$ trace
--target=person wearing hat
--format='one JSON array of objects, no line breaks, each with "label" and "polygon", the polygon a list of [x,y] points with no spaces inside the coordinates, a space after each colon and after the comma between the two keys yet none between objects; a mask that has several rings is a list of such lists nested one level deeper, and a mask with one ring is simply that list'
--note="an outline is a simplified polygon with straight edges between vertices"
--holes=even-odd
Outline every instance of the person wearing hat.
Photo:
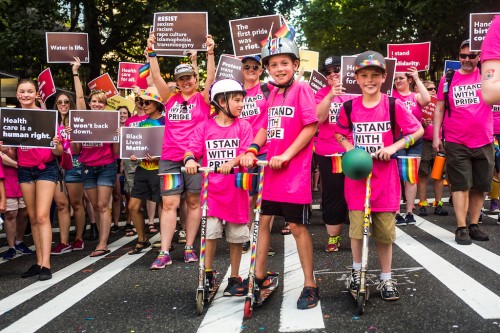
[{"label": "person wearing hat", "polygon": [[481,59],[482,73],[482,94],[485,101],[488,105],[500,104],[500,15],[496,15],[489,28],[482,45]]},{"label": "person wearing hat", "polygon": [[196,126],[209,119],[210,113],[209,89],[215,78],[214,42],[211,36],[207,35],[207,77],[203,91],[198,92],[198,76],[191,64],[179,64],[174,71],[174,77],[179,91],[171,90],[161,76],[156,53],[152,50],[152,46],[156,41],[154,32],[151,32],[147,42],[150,61],[150,69],[154,84],[157,88],[160,97],[165,103],[165,129],[161,157],[159,163],[159,174],[180,174],[183,178],[180,186],[172,189],[165,189],[164,178],[160,179],[161,192],[163,205],[160,219],[161,243],[160,253],[150,268],[155,269],[161,269],[172,263],[169,251],[176,226],[177,209],[180,205],[181,195],[184,194],[187,205],[186,230],[186,240],[184,252],[184,262],[194,262],[198,260],[193,248],[193,244],[200,225],[200,208],[201,174],[188,175],[182,172],[184,154],[188,149],[188,144]]},{"label": "person wearing hat", "polygon": [[[335,130],[335,137],[341,146],[347,151],[360,148],[374,154],[371,184],[371,194],[370,201],[372,221],[372,236],[375,242],[379,261],[381,267],[380,282],[378,287],[384,300],[391,301],[399,299],[399,294],[391,277],[392,255],[392,244],[396,238],[394,218],[395,213],[399,208],[401,189],[397,161],[390,157],[398,151],[410,145],[421,137],[424,131],[419,121],[409,112],[404,104],[399,100],[394,101],[395,122],[405,136],[396,141],[391,128],[390,104],[389,97],[380,91],[382,85],[386,78],[386,65],[384,57],[380,53],[373,51],[367,51],[357,56],[355,60],[355,79],[362,91],[362,95],[352,99],[350,118],[346,115],[345,104],[340,109]],[[363,239],[363,225],[364,205],[366,190],[366,179],[356,180],[345,177],[345,195],[349,211],[351,247],[353,262],[351,275],[348,281],[348,289],[355,299],[360,285],[360,275]],[[348,139],[351,134],[354,140]]]},{"label": "person wearing hat", "polygon": [[[446,169],[453,197],[453,205],[457,220],[457,228],[455,232],[455,241],[461,245],[470,245],[472,240],[481,241],[489,240],[488,235],[481,230],[478,225],[481,210],[484,203],[484,192],[490,192],[494,165],[493,128],[493,121],[492,108],[483,101],[481,90],[481,76],[477,66],[480,59],[479,52],[470,51],[470,40],[465,40],[460,44],[459,57],[461,68],[455,72],[448,87],[448,101],[445,100],[444,90],[446,77],[441,78],[438,88],[437,103],[433,119],[434,130],[433,137],[433,148],[437,151],[446,151]],[[440,137],[440,130],[442,124],[446,141],[444,145]],[[468,228],[466,221],[468,211],[470,223]],[[445,111],[445,102],[450,106]]]}]

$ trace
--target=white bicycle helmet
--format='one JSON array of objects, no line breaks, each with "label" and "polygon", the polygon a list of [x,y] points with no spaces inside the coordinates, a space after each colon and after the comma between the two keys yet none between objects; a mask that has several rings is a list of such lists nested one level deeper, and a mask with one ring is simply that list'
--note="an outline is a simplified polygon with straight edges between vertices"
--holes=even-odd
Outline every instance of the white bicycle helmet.
[{"label": "white bicycle helmet", "polygon": [[244,96],[246,96],[246,91],[243,85],[239,82],[235,80],[231,79],[222,79],[213,83],[210,89],[209,93],[210,103],[215,106],[222,110],[226,115],[232,118],[236,118],[232,114],[229,109],[229,105],[227,105],[227,110],[221,107],[217,100],[222,93],[227,103],[227,93],[240,93]]}]

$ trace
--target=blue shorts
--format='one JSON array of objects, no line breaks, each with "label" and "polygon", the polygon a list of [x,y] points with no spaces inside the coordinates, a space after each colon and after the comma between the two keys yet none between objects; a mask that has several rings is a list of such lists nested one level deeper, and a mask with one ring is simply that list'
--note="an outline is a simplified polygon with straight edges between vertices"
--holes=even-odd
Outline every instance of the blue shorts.
[{"label": "blue shorts", "polygon": [[64,175],[64,179],[65,183],[82,183],[84,182],[83,175],[83,167],[81,166],[77,167],[73,166],[71,170],[65,170]]},{"label": "blue shorts", "polygon": [[[258,194],[258,181],[253,184],[252,188],[249,192],[249,196],[253,196],[257,194]],[[253,167],[255,168],[250,168],[249,167],[248,172],[257,174],[257,179],[259,176],[258,177],[259,172],[259,168],[257,167]],[[263,161],[267,160],[267,153],[263,153],[265,154],[258,155],[257,158],[259,161]]]},{"label": "blue shorts", "polygon": [[424,139],[420,138],[412,145],[407,149],[402,149],[397,152],[398,157],[399,156],[422,156],[423,146],[423,140]]},{"label": "blue shorts", "polygon": [[49,181],[56,183],[58,182],[58,167],[57,162],[55,159],[46,164],[46,168],[42,170],[39,169],[38,166],[32,167],[25,167],[19,166],[17,170],[18,172],[18,183],[33,183],[40,180]]},{"label": "blue shorts", "polygon": [[116,161],[106,165],[100,166],[83,166],[83,170],[84,188],[87,189],[95,188],[98,186],[105,186],[114,187],[116,180]]}]

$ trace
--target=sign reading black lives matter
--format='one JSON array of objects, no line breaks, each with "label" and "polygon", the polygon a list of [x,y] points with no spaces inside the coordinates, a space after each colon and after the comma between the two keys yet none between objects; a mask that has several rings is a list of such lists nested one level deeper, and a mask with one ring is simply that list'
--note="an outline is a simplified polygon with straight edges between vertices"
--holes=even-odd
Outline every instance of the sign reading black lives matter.
[{"label": "sign reading black lives matter", "polygon": [[215,80],[226,79],[231,79],[236,80],[243,83],[243,76],[241,68],[242,67],[242,63],[240,59],[233,56],[227,55],[221,55],[217,68],[215,76]]},{"label": "sign reading black lives matter", "polygon": [[[361,88],[360,88],[355,79],[355,60],[357,56],[341,56],[341,78],[342,86],[346,88],[345,93],[348,94],[358,95],[362,94]],[[393,83],[394,79],[396,64],[396,59],[385,58],[386,66],[386,70],[387,76],[385,81],[381,87],[381,92],[386,94],[392,96]]]},{"label": "sign reading black lives matter", "polygon": [[96,142],[100,143],[111,142],[119,142],[119,137],[116,130],[119,128],[119,111],[75,110],[70,110],[69,117],[69,124],[72,130],[71,135],[71,139],[75,142]]},{"label": "sign reading black lives matter", "polygon": [[51,110],[19,109],[15,108],[0,108],[0,126],[2,130],[2,138],[4,146],[34,148],[53,148],[53,137],[55,136],[57,127],[57,110]]},{"label": "sign reading black lives matter", "polygon": [[481,46],[484,39],[493,19],[494,19],[495,15],[500,15],[498,11],[497,13],[470,13],[470,18],[469,35],[470,43],[469,48],[471,52],[477,51],[481,51]]},{"label": "sign reading black lives matter", "polygon": [[122,127],[120,132],[121,136],[120,145],[120,159],[130,159],[130,155],[134,155],[138,158],[144,158],[148,154],[154,157],[160,157],[161,155],[163,140],[159,140],[158,138],[163,138],[165,126],[153,126],[149,127]]},{"label": "sign reading black lives matter", "polygon": [[46,32],[46,40],[47,62],[50,63],[69,63],[75,61],[73,57],[79,57],[81,63],[89,63],[89,46],[87,33],[78,33],[56,32]]},{"label": "sign reading black lives matter", "polygon": [[208,12],[161,12],[154,14],[153,32],[155,32],[156,42],[153,46],[153,50],[189,50],[206,51],[206,37],[208,33]]}]

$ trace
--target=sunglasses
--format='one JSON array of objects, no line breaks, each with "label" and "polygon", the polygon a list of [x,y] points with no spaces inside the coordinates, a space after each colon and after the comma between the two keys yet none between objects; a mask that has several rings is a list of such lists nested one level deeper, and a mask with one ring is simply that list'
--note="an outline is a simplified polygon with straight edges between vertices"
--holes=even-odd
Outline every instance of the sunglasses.
[{"label": "sunglasses", "polygon": [[471,60],[475,59],[478,55],[479,54],[464,54],[460,53],[459,56],[462,59],[466,59],[467,57]]},{"label": "sunglasses", "polygon": [[70,104],[70,101],[68,100],[58,100],[57,103],[57,105],[61,105]]},{"label": "sunglasses", "polygon": [[244,70],[248,70],[252,69],[256,71],[257,70],[258,70],[260,66],[258,65],[244,65],[243,68]]},{"label": "sunglasses", "polygon": [[139,100],[139,105],[142,106],[148,106],[154,101],[148,100],[141,100],[140,102]]},{"label": "sunglasses", "polygon": [[340,73],[340,67],[333,67],[335,68],[325,70],[324,72],[326,76],[327,76],[333,73],[337,74]]},{"label": "sunglasses", "polygon": [[437,88],[435,87],[427,87],[426,89],[429,91],[434,91],[432,90],[437,91]]}]

